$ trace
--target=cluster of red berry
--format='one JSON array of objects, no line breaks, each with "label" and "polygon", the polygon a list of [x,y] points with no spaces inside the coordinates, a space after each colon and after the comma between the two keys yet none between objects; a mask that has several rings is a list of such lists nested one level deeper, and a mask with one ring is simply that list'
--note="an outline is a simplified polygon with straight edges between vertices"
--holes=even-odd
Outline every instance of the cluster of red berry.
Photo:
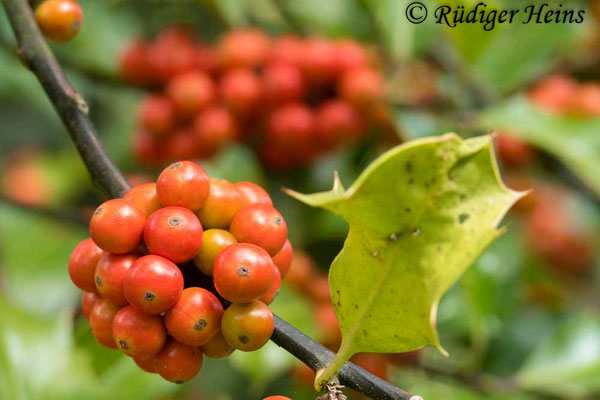
[{"label": "cluster of red berry", "polygon": [[62,42],[66,42],[75,37],[81,28],[83,20],[83,12],[81,6],[74,0],[45,0],[36,7],[35,14],[36,22],[45,36],[53,41]]},{"label": "cluster of red berry", "polygon": [[530,177],[523,169],[531,164],[535,159],[536,154],[534,149],[526,142],[515,136],[505,133],[499,135],[496,140],[496,149],[499,159],[508,170],[506,181],[509,186],[517,190],[534,190],[516,203],[513,209],[525,217],[525,236],[529,249],[546,261],[551,267],[563,274],[574,276],[579,276],[589,271],[594,261],[593,235],[585,229],[581,228],[568,209],[567,192],[565,188]]},{"label": "cluster of red berry", "polygon": [[210,157],[232,141],[241,140],[256,146],[265,164],[279,168],[305,165],[319,155],[344,143],[355,142],[363,138],[370,126],[385,118],[386,111],[383,102],[383,78],[371,53],[364,47],[352,39],[332,40],[320,37],[302,38],[290,35],[272,39],[263,31],[256,29],[228,31],[214,47],[197,42],[189,32],[174,27],[163,31],[151,42],[134,41],[123,51],[120,63],[121,73],[125,80],[155,90],[143,101],[139,114],[139,129],[135,134],[133,147],[138,159],[146,163],[159,163],[166,160]]},{"label": "cluster of red berry", "polygon": [[273,316],[267,305],[273,301],[291,264],[292,248],[287,238],[287,226],[281,214],[275,209],[267,192],[259,186],[249,182],[231,183],[225,180],[210,179],[201,166],[189,161],[180,161],[164,169],[156,182],[134,187],[121,199],[108,200],[97,208],[90,221],[90,237],[80,243],[72,253],[69,262],[69,274],[74,284],[85,292],[82,302],[83,311],[98,342],[109,348],[118,348],[133,359],[145,371],[159,373],[163,378],[173,382],[188,381],[200,371],[203,355],[213,358],[225,357],[235,350],[250,351],[259,349],[269,340],[274,328]]},{"label": "cluster of red berry", "polygon": [[579,83],[569,76],[565,75],[554,75],[545,79],[534,87],[529,93],[529,98],[539,107],[558,115],[567,115],[588,118],[600,117],[600,84],[595,82]]}]

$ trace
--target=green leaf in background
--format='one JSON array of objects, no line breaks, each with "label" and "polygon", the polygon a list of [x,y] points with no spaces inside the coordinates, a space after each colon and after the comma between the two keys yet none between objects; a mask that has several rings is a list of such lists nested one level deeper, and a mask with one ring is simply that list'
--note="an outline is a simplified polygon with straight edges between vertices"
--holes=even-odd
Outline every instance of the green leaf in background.
[{"label": "green leaf in background", "polygon": [[5,205],[0,205],[0,249],[4,291],[10,300],[31,311],[40,314],[56,311],[63,307],[71,307],[79,298],[80,294],[70,281],[67,268],[69,255],[78,242],[87,237],[87,229],[67,224],[62,221],[45,218]]},{"label": "green leaf in background", "polygon": [[590,313],[583,313],[567,321],[549,333],[548,337],[541,342],[517,375],[517,381],[523,388],[566,398],[573,399],[586,397],[600,390],[600,321],[597,316]]},{"label": "green leaf in background", "polygon": [[554,156],[581,179],[588,186],[597,193],[600,193],[600,118],[590,119],[558,116],[552,115],[534,107],[524,96],[517,96],[500,105],[484,111],[478,118],[478,124],[487,130],[507,130]]},{"label": "green leaf in background", "polygon": [[316,387],[320,387],[334,375],[344,362],[357,352],[404,352],[432,344],[442,352],[435,326],[437,307],[441,297],[490,242],[501,233],[496,227],[508,209],[521,195],[502,186],[491,148],[491,140],[488,136],[463,140],[453,133],[438,137],[413,141],[388,151],[369,166],[349,190],[345,190],[337,178],[331,191],[307,195],[289,191],[292,196],[309,205],[324,208],[344,218],[349,224],[349,233],[343,248],[332,264],[329,276],[332,298],[343,335],[340,351],[326,371],[317,377]]}]

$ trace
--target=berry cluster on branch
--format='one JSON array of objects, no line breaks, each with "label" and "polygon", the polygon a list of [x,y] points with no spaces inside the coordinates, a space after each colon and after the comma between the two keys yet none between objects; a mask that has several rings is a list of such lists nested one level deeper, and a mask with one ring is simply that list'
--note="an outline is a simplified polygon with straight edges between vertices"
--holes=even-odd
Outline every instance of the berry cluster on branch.
[{"label": "berry cluster on branch", "polygon": [[214,46],[197,41],[191,33],[180,28],[166,28],[152,41],[135,41],[125,48],[120,59],[121,76],[131,83],[148,88],[152,91],[141,104],[133,146],[137,158],[143,163],[156,164],[177,159],[210,157],[233,141],[242,141],[255,146],[266,166],[280,169],[309,164],[316,157],[346,143],[356,143],[365,137],[371,127],[384,123],[389,117],[383,101],[383,79],[376,58],[369,49],[351,39],[333,40],[321,37],[303,38],[291,35],[272,38],[259,29],[228,30]]},{"label": "berry cluster on branch", "polygon": [[287,225],[264,189],[250,182],[231,183],[225,180],[211,179],[199,165],[189,161],[179,161],[164,169],[156,183],[149,183],[134,187],[121,199],[108,200],[97,208],[90,221],[90,237],[76,247],[69,260],[69,274],[74,284],[85,292],[82,302],[82,308],[99,343],[110,348],[117,348],[130,357],[145,371],[160,374],[164,379],[179,383],[189,380],[200,371],[203,355],[213,358],[225,357],[235,350],[252,351],[260,349],[271,337],[274,327],[274,318],[268,306],[275,298],[280,288],[282,277],[288,272],[292,257],[292,248],[287,238]]}]

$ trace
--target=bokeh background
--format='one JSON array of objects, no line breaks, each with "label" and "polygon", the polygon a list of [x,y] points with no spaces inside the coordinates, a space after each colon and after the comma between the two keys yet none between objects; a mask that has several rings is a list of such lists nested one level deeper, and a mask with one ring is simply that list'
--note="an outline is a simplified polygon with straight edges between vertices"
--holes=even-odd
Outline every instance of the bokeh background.
[{"label": "bokeh background", "polygon": [[[597,399],[600,395],[600,302],[598,249],[600,220],[600,96],[596,81],[600,81],[600,32],[595,12],[599,2],[563,2],[565,7],[586,9],[584,24],[501,25],[486,33],[479,24],[449,28],[428,22],[418,25],[409,24],[403,14],[408,0],[206,0],[142,1],[80,0],[86,17],[80,35],[69,44],[51,45],[71,80],[89,103],[91,115],[109,155],[136,182],[154,178],[158,170],[139,163],[131,150],[138,106],[146,91],[123,82],[118,73],[118,54],[133,38],[152,37],[167,25],[186,24],[203,42],[213,43],[228,29],[255,25],[272,36],[299,31],[328,38],[354,38],[377,53],[385,82],[391,127],[376,129],[358,144],[341,146],[301,167],[281,171],[266,167],[249,144],[234,144],[201,163],[210,174],[234,181],[251,180],[267,187],[287,221],[293,245],[313,258],[313,274],[323,277],[345,239],[346,225],[332,215],[307,207],[281,193],[281,186],[309,193],[330,188],[334,170],[348,186],[368,163],[387,148],[404,141],[454,131],[465,137],[498,131],[498,154],[504,178],[514,188],[535,190],[506,217],[507,232],[493,243],[444,298],[437,318],[442,343],[451,355],[446,359],[431,348],[404,355],[364,355],[355,361],[403,388],[432,400],[523,399]],[[310,374],[284,351],[271,344],[256,353],[235,353],[226,360],[206,360],[200,375],[189,383],[176,386],[137,369],[131,359],[97,345],[79,308],[81,293],[71,284],[67,271],[67,258],[76,244],[87,236],[86,222],[91,209],[101,201],[61,123],[34,77],[23,67],[14,52],[14,40],[4,13],[0,13],[0,168],[2,191],[0,206],[0,399],[148,399],[220,399],[253,400],[277,393],[297,400],[314,398]],[[323,341],[331,331],[307,289],[286,284],[273,307],[274,311],[310,336]],[[522,6],[522,2],[488,1],[488,7]],[[304,257],[295,263],[311,264]]]}]

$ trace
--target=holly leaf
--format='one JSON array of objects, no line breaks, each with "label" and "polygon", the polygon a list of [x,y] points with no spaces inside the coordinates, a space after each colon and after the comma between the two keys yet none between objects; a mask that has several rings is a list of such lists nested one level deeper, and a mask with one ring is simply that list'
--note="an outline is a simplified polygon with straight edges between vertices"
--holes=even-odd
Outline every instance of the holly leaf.
[{"label": "holly leaf", "polygon": [[488,136],[463,140],[454,133],[441,136],[413,141],[388,151],[371,164],[348,190],[344,189],[337,175],[331,191],[307,195],[288,190],[291,196],[313,207],[322,207],[344,218],[349,223],[349,233],[342,250],[334,260],[329,273],[329,282],[336,313],[343,335],[342,345],[335,359],[326,370],[317,375],[316,388],[326,383],[351,356],[358,352],[405,352],[431,344],[443,353],[435,326],[437,306],[442,296],[491,241],[502,233],[497,226],[508,209],[522,195],[505,187],[500,179]]},{"label": "holly leaf", "polygon": [[479,118],[479,125],[487,129],[504,130],[510,130],[510,133],[519,136],[537,147],[551,154],[559,160],[582,180],[588,187],[600,194],[600,136],[596,133],[600,131],[600,117],[591,119],[553,115],[533,106],[524,96],[517,96],[498,106],[484,111]]}]

